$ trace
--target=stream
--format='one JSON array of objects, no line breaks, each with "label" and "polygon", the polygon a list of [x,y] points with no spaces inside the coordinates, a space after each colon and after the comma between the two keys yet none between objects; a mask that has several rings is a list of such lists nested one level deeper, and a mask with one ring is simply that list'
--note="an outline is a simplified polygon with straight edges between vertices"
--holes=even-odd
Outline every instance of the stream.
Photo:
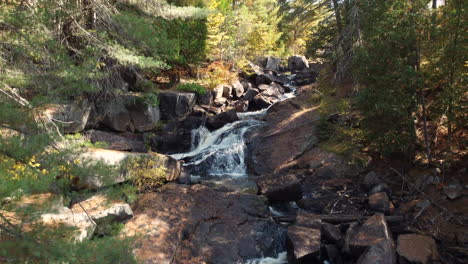
[{"label": "stream", "polygon": [[[248,174],[248,170],[246,162],[248,152],[245,138],[248,132],[257,127],[264,125],[266,123],[262,120],[269,108],[266,108],[259,111],[251,112],[238,113],[239,120],[235,122],[227,124],[218,130],[210,131],[203,126],[193,130],[191,133],[191,151],[184,153],[180,153],[171,155],[174,159],[182,160],[185,171],[190,173],[191,182],[226,188],[230,191],[240,191],[252,185],[256,185],[255,180]],[[275,258],[270,257],[246,260],[245,264],[282,264],[287,263],[287,255],[284,248]],[[295,96],[295,87],[290,87],[292,92],[284,94],[280,100],[282,101]],[[270,207],[271,214],[277,215],[282,213]]]}]

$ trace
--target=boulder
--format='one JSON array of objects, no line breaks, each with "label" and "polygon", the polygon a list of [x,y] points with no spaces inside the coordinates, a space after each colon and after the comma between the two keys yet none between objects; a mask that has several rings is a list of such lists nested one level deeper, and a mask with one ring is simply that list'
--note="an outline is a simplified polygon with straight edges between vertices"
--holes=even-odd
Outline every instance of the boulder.
[{"label": "boulder", "polygon": [[393,204],[391,202],[388,197],[388,195],[384,192],[378,192],[380,193],[375,193],[369,196],[369,200],[368,202],[371,209],[379,212],[387,214],[392,212],[394,208]]},{"label": "boulder", "polygon": [[321,229],[322,225],[322,221],[320,215],[315,214],[304,210],[298,210],[296,218],[295,226],[296,225],[311,228],[317,229]]},{"label": "boulder", "polygon": [[268,207],[265,200],[256,195],[225,192],[219,192],[202,185],[195,185],[189,186],[177,184],[167,184],[159,192],[143,194],[135,204],[134,209],[134,217],[126,223],[121,233],[125,236],[138,236],[133,251],[140,263],[172,263],[176,264],[195,263],[245,263],[250,259],[275,256],[279,252],[284,251],[284,228],[268,218]]},{"label": "boulder", "polygon": [[43,113],[47,118],[51,120],[55,120],[58,125],[62,128],[64,133],[76,133],[80,132],[84,130],[89,119],[92,108],[92,103],[87,100],[84,100],[80,102],[76,102],[69,104],[57,104],[49,105],[44,109]]},{"label": "boulder", "polygon": [[168,122],[162,129],[155,134],[149,139],[152,150],[159,153],[171,154],[178,153],[189,152],[192,145],[192,131],[200,127],[203,123],[204,117],[200,116],[190,116],[185,119],[181,121],[176,120],[172,120]]},{"label": "boulder", "polygon": [[145,144],[141,141],[131,139],[121,136],[117,134],[103,131],[94,130],[90,130],[85,133],[92,143],[102,142],[107,143],[106,149],[124,151],[142,152],[146,152],[146,148]]},{"label": "boulder", "polygon": [[259,194],[264,195],[272,202],[289,201],[293,201],[301,199],[302,195],[301,184],[301,180],[295,175],[291,174],[279,175],[271,174],[262,176],[257,179],[257,183],[259,190]]},{"label": "boulder", "polygon": [[305,56],[300,56],[296,55],[288,58],[288,67],[290,71],[301,71],[307,68],[309,68],[309,64]]},{"label": "boulder", "polygon": [[214,89],[213,87],[212,94],[213,100],[215,100],[219,99],[223,97],[224,87],[224,85],[223,84],[219,84],[221,85],[217,85]]},{"label": "boulder", "polygon": [[228,99],[224,97],[220,97],[220,98],[215,99],[213,103],[213,105],[217,107],[221,107],[225,105],[227,103]]},{"label": "boulder", "polygon": [[391,236],[391,233],[386,222],[383,214],[376,214],[369,218],[361,225],[357,223],[354,223],[349,227],[345,237],[344,251],[349,254],[358,256],[371,246],[374,246],[386,241],[391,244],[393,249],[393,240]]},{"label": "boulder", "polygon": [[237,101],[234,105],[234,109],[237,111],[235,112],[244,112],[248,111],[249,107],[249,102],[245,100],[241,100]]},{"label": "boulder", "polygon": [[463,194],[463,186],[458,182],[453,182],[449,184],[444,186],[443,188],[443,192],[450,200],[454,200],[462,196]]},{"label": "boulder", "polygon": [[262,95],[265,95],[271,97],[275,97],[279,99],[284,92],[285,92],[284,88],[280,85],[276,83],[271,83],[263,92],[262,90]]},{"label": "boulder", "polygon": [[244,86],[240,83],[241,82],[237,80],[233,82],[232,83],[232,97],[236,99],[239,99],[243,95],[245,90],[244,91]]},{"label": "boulder", "polygon": [[392,242],[385,240],[381,242],[371,246],[365,250],[365,252],[358,258],[357,264],[396,264],[397,261],[394,248]]},{"label": "boulder", "polygon": [[297,74],[294,77],[294,81],[297,86],[309,85],[310,84],[315,83],[316,79],[317,79],[318,73],[314,71],[311,69],[306,69],[295,73]]},{"label": "boulder", "polygon": [[280,67],[281,59],[276,57],[268,56],[265,61],[265,66],[264,68],[265,70],[274,71],[278,72]]},{"label": "boulder", "polygon": [[214,116],[209,118],[208,119],[206,124],[209,129],[214,130],[218,129],[229,123],[232,123],[238,120],[239,120],[239,118],[234,108],[231,110],[227,111]]},{"label": "boulder", "polygon": [[376,185],[375,185],[369,190],[368,194],[369,196],[373,194],[381,192],[385,192],[388,196],[389,197],[391,197],[392,193],[392,191],[390,187],[385,183],[380,183]]},{"label": "boulder", "polygon": [[316,263],[318,260],[321,245],[320,240],[321,234],[320,229],[316,229],[312,228],[295,225],[288,227],[287,236],[287,248],[290,256],[292,256],[292,261],[296,261],[300,263]]},{"label": "boulder", "polygon": [[259,90],[254,88],[248,90],[247,91],[244,95],[243,99],[250,102],[253,98],[259,94]]},{"label": "boulder", "polygon": [[213,100],[213,93],[211,91],[207,91],[203,94],[197,94],[196,96],[197,100],[197,104],[202,105],[211,105],[211,104]]},{"label": "boulder", "polygon": [[253,111],[258,110],[259,110],[267,108],[277,102],[278,102],[278,99],[275,97],[271,97],[266,95],[260,94],[256,96],[255,96],[251,103],[251,107],[248,109]]},{"label": "boulder", "polygon": [[433,238],[427,236],[414,234],[405,234],[398,237],[397,247],[397,251],[399,258],[399,262],[402,264],[428,264],[438,260],[439,256],[436,244]]},{"label": "boulder", "polygon": [[243,85],[244,91],[247,91],[253,88],[254,88],[252,84],[253,83],[251,83],[246,80],[241,80],[241,84]]},{"label": "boulder", "polygon": [[265,73],[266,74],[261,74],[256,77],[256,85],[257,87],[262,84],[266,84],[268,85],[272,83],[272,82],[276,82],[280,84],[284,84],[282,80],[274,75]]},{"label": "boulder", "polygon": [[196,97],[194,93],[165,92],[159,93],[160,107],[162,118],[164,120],[179,119],[187,117],[191,112],[196,101]]},{"label": "boulder", "polygon": [[112,201],[104,196],[100,195],[95,195],[85,200],[75,204],[71,208],[72,212],[76,214],[81,214],[83,213],[88,214],[91,219],[96,222],[114,221],[123,222],[129,219],[133,216],[133,212],[128,204],[120,201]]},{"label": "boulder", "polygon": [[39,220],[43,225],[51,227],[63,226],[75,228],[74,229],[71,234],[65,234],[76,241],[80,242],[91,238],[96,228],[96,223],[89,217],[87,213],[76,213],[67,207],[63,207],[58,213],[52,213],[42,214],[39,219]]},{"label": "boulder", "polygon": [[106,126],[116,131],[123,132],[136,132],[134,131],[143,132],[153,130],[160,118],[160,114],[158,106],[152,106],[148,101],[143,98],[138,96],[126,95],[102,102],[97,105],[99,118],[103,123]]},{"label": "boulder", "polygon": [[87,149],[89,150],[76,156],[70,157],[73,160],[80,160],[82,164],[87,163],[94,163],[101,162],[110,166],[116,166],[114,175],[99,175],[90,173],[89,175],[82,176],[74,180],[74,187],[80,189],[86,188],[89,189],[97,189],[128,181],[131,177],[128,166],[130,166],[133,159],[142,157],[151,161],[153,167],[160,167],[165,168],[165,181],[172,181],[177,180],[181,172],[181,166],[180,162],[168,156],[156,153],[136,153],[99,149]]}]

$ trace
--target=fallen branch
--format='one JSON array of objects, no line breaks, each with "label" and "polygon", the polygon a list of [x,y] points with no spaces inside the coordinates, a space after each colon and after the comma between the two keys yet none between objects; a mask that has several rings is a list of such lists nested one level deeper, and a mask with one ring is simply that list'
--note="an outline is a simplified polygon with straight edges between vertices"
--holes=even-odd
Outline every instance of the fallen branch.
[{"label": "fallen branch", "polygon": [[[369,216],[365,216],[345,215],[335,216],[325,215],[321,215],[321,220],[324,222],[334,224],[339,224],[344,223],[355,222],[365,220],[370,217]],[[283,222],[292,223],[296,221],[296,216],[294,215],[286,215],[284,216],[273,216],[273,219],[279,222]],[[400,223],[404,221],[404,216],[385,216],[385,220],[390,224],[396,224]]]}]

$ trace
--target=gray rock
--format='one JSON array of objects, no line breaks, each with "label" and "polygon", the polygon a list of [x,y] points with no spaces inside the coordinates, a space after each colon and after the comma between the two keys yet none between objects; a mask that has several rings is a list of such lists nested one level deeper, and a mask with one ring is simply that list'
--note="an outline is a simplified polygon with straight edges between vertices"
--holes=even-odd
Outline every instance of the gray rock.
[{"label": "gray rock", "polygon": [[373,194],[369,196],[369,200],[368,202],[371,209],[379,212],[387,214],[392,212],[394,208],[392,203],[390,201],[387,194],[384,192],[379,192]]},{"label": "gray rock", "polygon": [[253,98],[259,94],[259,90],[258,90],[254,88],[247,90],[247,92],[245,93],[243,98],[248,101],[250,102]]},{"label": "gray rock", "polygon": [[104,196],[100,195],[95,195],[91,197],[72,206],[71,210],[76,214],[86,213],[93,221],[97,222],[114,221],[123,222],[133,217],[133,212],[129,205],[125,203],[117,201],[112,201]]},{"label": "gray rock", "polygon": [[392,193],[392,191],[390,187],[385,183],[380,183],[378,184],[373,186],[368,193],[369,196],[373,194],[381,192],[385,192],[388,196],[389,197],[391,197]]},{"label": "gray rock", "polygon": [[396,264],[397,260],[394,248],[392,243],[387,240],[385,240],[377,244],[373,245],[366,249],[364,253],[358,258],[357,264]]},{"label": "gray rock", "polygon": [[453,200],[458,198],[462,196],[463,192],[463,186],[458,182],[453,182],[443,187],[443,192],[449,199]]},{"label": "gray rock", "polygon": [[220,99],[222,96],[223,98],[224,86],[224,85],[220,84],[222,85],[219,85],[214,88],[213,88],[212,92],[213,100]]},{"label": "gray rock", "polygon": [[102,142],[107,143],[106,149],[123,151],[146,152],[146,146],[142,141],[134,140],[121,136],[115,133],[111,133],[103,131],[94,130],[90,130],[86,132],[86,134],[92,143]]},{"label": "gray rock", "polygon": [[233,87],[230,85],[223,85],[223,92],[222,96],[229,99],[232,98],[232,91]]},{"label": "gray rock", "polygon": [[163,120],[179,119],[188,116],[191,112],[196,101],[196,97],[194,93],[189,93],[167,92],[159,92],[160,108]]},{"label": "gray rock", "polygon": [[235,122],[235,121],[239,120],[239,118],[234,108],[231,110],[227,111],[219,114],[215,116],[211,117],[207,120],[207,124],[206,124],[209,129],[215,130],[220,128],[229,123]]},{"label": "gray rock", "polygon": [[55,227],[61,225],[76,228],[72,233],[72,237],[75,241],[80,242],[91,238],[96,228],[96,223],[89,217],[87,213],[74,213],[70,208],[64,207],[57,213],[50,213],[41,215],[39,220],[43,225]]},{"label": "gray rock", "polygon": [[134,104],[129,106],[128,108],[131,120],[136,131],[140,132],[144,132],[153,130],[160,119],[160,112],[158,106],[153,106],[146,102],[137,102]]},{"label": "gray rock", "polygon": [[85,101],[70,103],[72,104],[66,104],[58,105],[60,104],[49,105],[45,110],[43,114],[50,119],[54,121],[62,128],[64,133],[76,133],[80,132],[84,130],[89,119],[92,108],[92,104],[87,100],[83,100]]},{"label": "gray rock", "polygon": [[220,98],[215,99],[213,103],[214,106],[221,107],[225,105],[227,103],[228,99],[224,97],[220,97]]},{"label": "gray rock", "polygon": [[210,91],[208,91],[203,94],[197,94],[197,104],[202,105],[211,105],[211,104],[213,100],[213,93]]},{"label": "gray rock", "polygon": [[265,65],[265,70],[274,71],[279,71],[279,67],[281,62],[281,59],[276,57],[269,56],[266,58]]},{"label": "gray rock", "polygon": [[317,229],[294,225],[288,228],[287,235],[287,247],[288,251],[293,258],[293,261],[297,261],[301,263],[315,263],[312,261],[317,261],[319,256],[321,243],[320,244],[320,239],[321,233],[320,229]]},{"label": "gray rock", "polygon": [[266,84],[268,85],[272,83],[272,82],[276,82],[280,84],[285,84],[282,82],[284,81],[279,78],[271,74],[261,74],[256,77],[256,83],[257,87],[262,84]]},{"label": "gray rock", "polygon": [[336,226],[329,223],[323,223],[322,226],[322,234],[326,241],[328,241],[331,243],[335,244],[339,244],[342,240],[342,238],[343,238],[339,228]]},{"label": "gray rock", "polygon": [[309,64],[305,56],[299,56],[295,55],[288,58],[288,67],[290,71],[301,71],[307,68],[309,68]]},{"label": "gray rock", "polygon": [[372,188],[373,187],[381,183],[383,183],[383,181],[382,177],[378,175],[375,171],[370,171],[372,172],[367,173],[364,178],[363,183],[366,188],[366,190],[371,190]]},{"label": "gray rock", "polygon": [[237,80],[232,83],[232,98],[233,96],[236,100],[237,99],[241,98],[244,93],[244,86]]}]

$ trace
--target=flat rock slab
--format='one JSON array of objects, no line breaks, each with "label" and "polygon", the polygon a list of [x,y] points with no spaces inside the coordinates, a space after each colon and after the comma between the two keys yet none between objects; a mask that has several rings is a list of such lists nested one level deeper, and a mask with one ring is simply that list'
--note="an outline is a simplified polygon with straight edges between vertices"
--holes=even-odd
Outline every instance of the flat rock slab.
[{"label": "flat rock slab", "polygon": [[436,244],[434,240],[430,237],[421,235],[413,234],[406,234],[398,236],[398,241],[397,252],[399,256],[400,263],[411,263],[424,264],[431,263],[438,259],[438,253]]},{"label": "flat rock slab", "polygon": [[136,203],[134,207],[135,216],[126,224],[122,233],[127,236],[142,235],[135,245],[134,252],[139,260],[143,263],[156,263],[160,264],[177,263],[244,263],[249,259],[272,256],[284,250],[285,229],[268,218],[269,212],[265,200],[256,195],[218,192],[208,187],[200,185],[187,186],[174,184],[166,184],[160,192],[144,194]]},{"label": "flat rock slab", "polygon": [[129,205],[126,203],[118,201],[112,201],[104,196],[100,195],[94,195],[88,199],[73,205],[71,209],[74,213],[85,213],[89,215],[94,221],[97,221],[106,219],[118,221],[124,221],[132,217],[133,213]]}]

